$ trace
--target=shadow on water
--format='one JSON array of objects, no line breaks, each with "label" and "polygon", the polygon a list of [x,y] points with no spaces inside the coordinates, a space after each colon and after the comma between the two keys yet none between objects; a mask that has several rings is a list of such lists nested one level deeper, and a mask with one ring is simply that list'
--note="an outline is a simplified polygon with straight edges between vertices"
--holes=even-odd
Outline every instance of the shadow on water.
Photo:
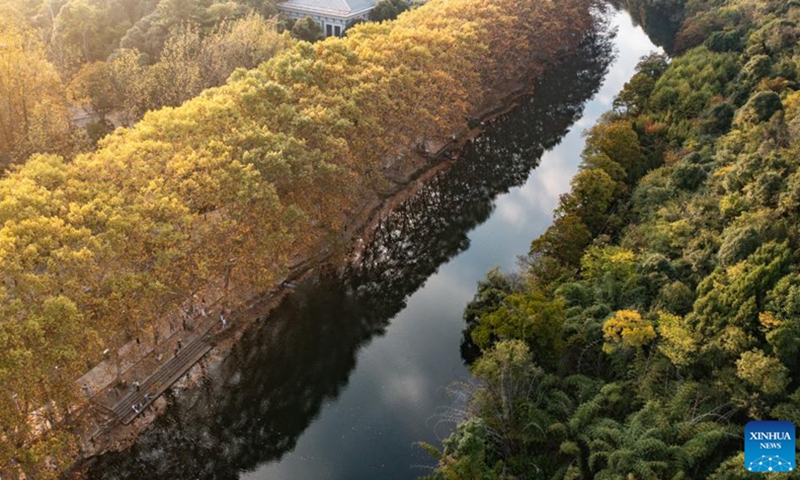
[{"label": "shadow on water", "polygon": [[[612,58],[611,36],[604,30],[590,36],[579,53],[566,59],[537,84],[536,95],[511,113],[488,126],[486,134],[469,144],[455,165],[434,178],[381,222],[371,243],[366,247],[362,264],[349,270],[342,279],[328,275],[302,286],[256,327],[250,330],[221,365],[207,375],[202,385],[171,399],[166,412],[127,450],[103,455],[90,466],[89,477],[95,479],[237,479],[240,473],[280,459],[294,448],[298,439],[320,413],[323,404],[337,398],[348,383],[359,349],[375,337],[383,335],[391,319],[404,308],[407,300],[441,264],[469,247],[468,232],[491,216],[495,196],[523,183],[544,152],[557,144],[581,114],[584,105],[598,90]],[[425,418],[407,420],[425,422]]]}]

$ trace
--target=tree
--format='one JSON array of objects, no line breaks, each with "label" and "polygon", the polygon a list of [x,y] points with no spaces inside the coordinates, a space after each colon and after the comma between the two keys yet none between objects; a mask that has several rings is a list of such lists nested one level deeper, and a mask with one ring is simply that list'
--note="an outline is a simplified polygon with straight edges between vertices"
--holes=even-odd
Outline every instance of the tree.
[{"label": "tree", "polygon": [[512,471],[524,472],[530,469],[532,463],[537,464],[551,463],[546,454],[537,450],[548,448],[548,441],[554,426],[569,415],[573,401],[560,389],[557,381],[533,362],[530,347],[518,339],[500,342],[482,356],[473,366],[472,372],[484,385],[474,393],[470,406],[486,426],[491,438],[495,439],[495,452]]},{"label": "tree", "polygon": [[169,30],[176,25],[200,25],[206,23],[206,11],[203,7],[202,3],[195,0],[160,0],[157,7],[158,15],[158,22]]},{"label": "tree", "polygon": [[662,76],[669,66],[669,57],[665,54],[653,52],[640,58],[636,66],[636,72],[643,74],[656,81]]},{"label": "tree", "polygon": [[147,69],[143,64],[140,53],[135,50],[128,50],[122,49],[115,58],[106,64],[107,78],[112,95],[121,111],[121,117],[124,124],[131,125],[147,111],[148,97]]},{"label": "tree", "polygon": [[293,37],[310,42],[315,42],[324,38],[324,35],[321,27],[310,17],[306,16],[295,23],[291,31]]},{"label": "tree", "polygon": [[696,190],[705,180],[707,175],[705,169],[700,165],[685,163],[681,163],[674,168],[672,176],[672,181],[675,187],[685,190]]},{"label": "tree", "polygon": [[199,55],[201,48],[201,38],[197,27],[185,25],[175,30],[165,42],[159,61],[147,69],[145,80],[149,94],[147,100],[147,110],[153,110],[165,106],[176,106],[198,94],[202,89],[201,65],[194,61]]},{"label": "tree", "polygon": [[565,219],[569,214],[573,215],[571,223],[579,228],[573,232],[580,235],[579,225],[575,220],[579,219],[593,236],[599,235],[605,227],[608,219],[608,212],[616,197],[619,186],[608,173],[598,168],[588,168],[580,171],[571,181],[572,191],[568,194],[562,195],[558,209],[556,214],[563,215]]},{"label": "tree", "polygon": [[720,102],[711,107],[704,116],[701,126],[702,132],[709,135],[721,135],[728,132],[732,124],[735,113],[734,107],[729,102]]},{"label": "tree", "polygon": [[203,89],[224,84],[230,75],[238,68],[249,69],[255,68],[275,55],[285,46],[283,38],[278,34],[277,23],[275,19],[267,20],[254,12],[239,19],[218,24],[214,32],[204,37],[202,43],[200,51],[196,60],[200,64]]},{"label": "tree", "polygon": [[584,156],[602,153],[622,167],[627,173],[626,183],[631,186],[648,171],[650,167],[646,161],[639,142],[638,136],[630,122],[626,121],[614,121],[607,123],[602,123],[595,126],[590,130],[587,136]]},{"label": "tree", "polygon": [[33,32],[15,24],[12,18],[0,19],[0,96],[0,167],[5,167],[12,163],[22,161],[34,152],[57,151],[66,152],[69,148],[69,115],[66,106],[65,90],[55,69],[46,59],[43,48]]},{"label": "tree", "polygon": [[591,233],[580,217],[572,213],[568,213],[555,219],[553,225],[549,227],[543,235],[532,242],[529,255],[548,255],[553,257],[567,265],[575,267],[579,265],[584,249],[590,242],[592,238]]},{"label": "tree", "polygon": [[489,349],[498,341],[516,339],[525,341],[536,353],[538,363],[545,366],[553,366],[562,347],[560,331],[565,318],[563,300],[549,300],[541,294],[535,293],[507,295],[496,310],[481,316],[479,322],[472,332],[472,338],[476,345],[483,350]]},{"label": "tree", "polygon": [[762,91],[754,94],[736,115],[735,124],[739,125],[760,123],[769,120],[776,111],[783,110],[783,106],[780,98],[775,92],[769,91]]},{"label": "tree", "polygon": [[499,308],[505,297],[511,293],[514,288],[511,279],[504,274],[497,267],[488,272],[485,280],[478,282],[477,293],[465,308],[463,315],[466,325],[464,329],[460,347],[462,359],[470,365],[480,354],[480,348],[473,342],[472,333],[479,324],[482,316],[492,312]]},{"label": "tree", "polygon": [[761,237],[757,231],[751,226],[736,228],[731,228],[723,232],[722,241],[718,254],[718,258],[721,264],[725,266],[730,266],[746,258],[755,251],[761,244]]},{"label": "tree", "polygon": [[485,423],[479,419],[469,419],[457,426],[456,431],[443,441],[443,451],[439,452],[437,448],[432,445],[422,442],[421,446],[438,460],[438,466],[435,475],[422,478],[425,480],[468,479],[475,480],[497,480],[502,478],[499,473],[503,466],[499,462],[492,466],[492,455],[489,436]]},{"label": "tree", "polygon": [[664,312],[659,312],[657,325],[658,327],[658,332],[662,339],[659,349],[664,355],[668,357],[673,364],[680,367],[684,367],[690,364],[693,360],[693,354],[698,350],[696,335],[683,318]]},{"label": "tree", "polygon": [[630,114],[636,115],[642,112],[647,106],[646,102],[653,90],[655,85],[654,79],[643,73],[637,73],[623,86],[623,90],[616,97],[613,104],[614,108],[621,109]]},{"label": "tree", "polygon": [[401,13],[409,9],[409,4],[402,0],[380,0],[374,5],[373,9],[369,12],[369,20],[378,22],[395,19]]},{"label": "tree", "polygon": [[584,279],[594,290],[597,297],[612,306],[616,306],[633,297],[639,286],[639,278],[636,271],[636,256],[632,251],[616,246],[601,247],[593,246],[587,249],[581,260],[581,273]]},{"label": "tree", "polygon": [[691,311],[695,298],[694,291],[684,283],[679,281],[677,281],[664,285],[660,290],[657,301],[658,305],[663,309],[678,315],[685,315]]},{"label": "tree", "polygon": [[642,318],[640,314],[633,310],[619,310],[612,318],[603,323],[603,328],[604,338],[606,342],[603,346],[603,350],[607,353],[612,353],[620,348],[631,348],[640,349],[656,338],[655,330],[652,324],[648,321]]},{"label": "tree", "polygon": [[99,9],[85,0],[71,0],[64,5],[56,18],[54,34],[60,37],[70,46],[80,51],[84,62],[90,62],[94,60],[101,60],[95,54],[95,46],[91,43],[98,38],[100,13]]},{"label": "tree", "polygon": [[790,381],[788,369],[777,359],[772,357],[766,356],[761,350],[755,349],[755,350],[744,352],[736,362],[736,375],[749,384],[766,394],[777,394],[783,392],[788,385]]},{"label": "tree", "polygon": [[345,30],[349,30],[349,29],[365,22],[367,21],[360,17],[358,17],[348,21],[345,27]]},{"label": "tree", "polygon": [[106,114],[120,107],[107,64],[104,62],[93,62],[83,66],[73,79],[69,87],[69,92],[72,98],[80,103],[88,103],[92,112],[97,113],[103,120]]}]

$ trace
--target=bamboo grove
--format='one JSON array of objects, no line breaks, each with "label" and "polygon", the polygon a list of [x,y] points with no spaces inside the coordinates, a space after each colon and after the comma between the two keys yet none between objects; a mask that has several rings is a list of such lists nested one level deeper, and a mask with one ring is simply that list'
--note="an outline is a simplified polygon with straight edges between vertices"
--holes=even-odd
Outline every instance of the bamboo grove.
[{"label": "bamboo grove", "polygon": [[[67,161],[53,154],[35,154],[0,180],[0,424],[0,466],[36,473],[45,458],[69,459],[77,452],[67,429],[81,400],[76,379],[100,358],[100,353],[149,332],[153,324],[211,281],[229,275],[234,288],[269,289],[295,260],[314,254],[339,235],[348,216],[359,203],[387,185],[382,168],[424,138],[449,137],[465,130],[469,116],[509,85],[527,80],[577,44],[592,20],[590,0],[520,2],[513,0],[434,0],[389,22],[360,24],[342,38],[332,38],[313,44],[297,41],[254,70],[237,70],[224,86],[210,89],[180,106],[150,112],[132,129],[120,129],[100,142],[98,150]],[[53,428],[40,436],[26,419],[43,411]]]},{"label": "bamboo grove", "polygon": [[[777,419],[800,422],[800,303],[798,204],[800,200],[800,68],[800,4],[778,0],[740,1],[629,1],[625,3],[649,30],[673,36],[662,43],[673,48],[674,59],[656,53],[641,59],[636,72],[616,98],[613,109],[588,131],[580,170],[572,179],[572,191],[562,196],[552,226],[533,242],[519,275],[489,274],[465,312],[465,341],[481,352],[471,368],[482,384],[471,391],[468,415],[440,452],[427,446],[439,459],[439,468],[432,478],[531,479],[760,479],[743,465],[744,426],[748,421]],[[768,478],[796,478],[795,474],[773,473]]]}]

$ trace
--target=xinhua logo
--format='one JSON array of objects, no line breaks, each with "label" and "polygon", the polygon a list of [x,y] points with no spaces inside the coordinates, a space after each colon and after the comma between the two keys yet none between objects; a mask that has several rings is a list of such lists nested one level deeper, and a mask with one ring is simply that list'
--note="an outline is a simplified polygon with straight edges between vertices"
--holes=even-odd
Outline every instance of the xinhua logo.
[{"label": "xinhua logo", "polygon": [[745,447],[744,466],[748,471],[757,472],[789,472],[794,470],[796,457],[795,448],[796,443],[795,434],[795,427],[793,423],[788,421],[751,421],[745,427]]}]

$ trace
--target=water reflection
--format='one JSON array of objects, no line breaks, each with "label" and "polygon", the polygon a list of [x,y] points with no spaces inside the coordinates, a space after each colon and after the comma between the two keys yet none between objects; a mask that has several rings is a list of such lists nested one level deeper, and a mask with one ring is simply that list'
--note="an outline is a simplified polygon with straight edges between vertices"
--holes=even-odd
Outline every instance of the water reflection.
[{"label": "water reflection", "polygon": [[[406,300],[444,262],[469,246],[468,232],[489,217],[495,196],[523,183],[543,152],[557,144],[581,112],[584,104],[597,91],[612,57],[609,33],[599,31],[588,39],[579,54],[567,59],[537,85],[537,95],[507,117],[491,125],[485,135],[470,145],[455,166],[440,174],[381,223],[373,241],[366,247],[363,264],[347,273],[343,279],[328,276],[301,288],[240,342],[230,357],[215,372],[209,372],[203,386],[172,400],[167,412],[128,450],[103,456],[90,469],[91,479],[236,479],[243,472],[280,459],[295,447],[299,437],[317,417],[324,403],[337,398],[346,386],[361,347],[384,332],[390,320],[405,307]],[[342,465],[341,478],[359,478],[350,465]],[[408,470],[386,474],[391,478],[408,477]],[[424,423],[426,418],[407,418],[408,422]],[[368,458],[370,445],[359,445]]]},{"label": "water reflection", "polygon": [[469,144],[462,153],[461,160],[429,181],[416,195],[390,214],[378,227],[373,240],[365,251],[362,264],[348,275],[350,283],[357,286],[362,297],[373,305],[369,309],[389,318],[405,307],[405,301],[441,264],[469,247],[468,232],[488,218],[494,209],[493,200],[496,196],[524,183],[532,169],[536,167],[543,153],[557,145],[571,126],[581,115],[585,102],[597,92],[612,57],[611,37],[608,31],[600,30],[583,45],[580,54],[568,58],[534,86],[536,94],[509,115],[489,125],[485,134]]},{"label": "water reflection", "polygon": [[660,46],[669,54],[673,54],[674,42],[675,37],[681,27],[683,20],[683,8],[676,7],[675,2],[651,2],[640,0],[612,0],[614,4],[625,7],[637,24],[640,24],[654,44]]}]

